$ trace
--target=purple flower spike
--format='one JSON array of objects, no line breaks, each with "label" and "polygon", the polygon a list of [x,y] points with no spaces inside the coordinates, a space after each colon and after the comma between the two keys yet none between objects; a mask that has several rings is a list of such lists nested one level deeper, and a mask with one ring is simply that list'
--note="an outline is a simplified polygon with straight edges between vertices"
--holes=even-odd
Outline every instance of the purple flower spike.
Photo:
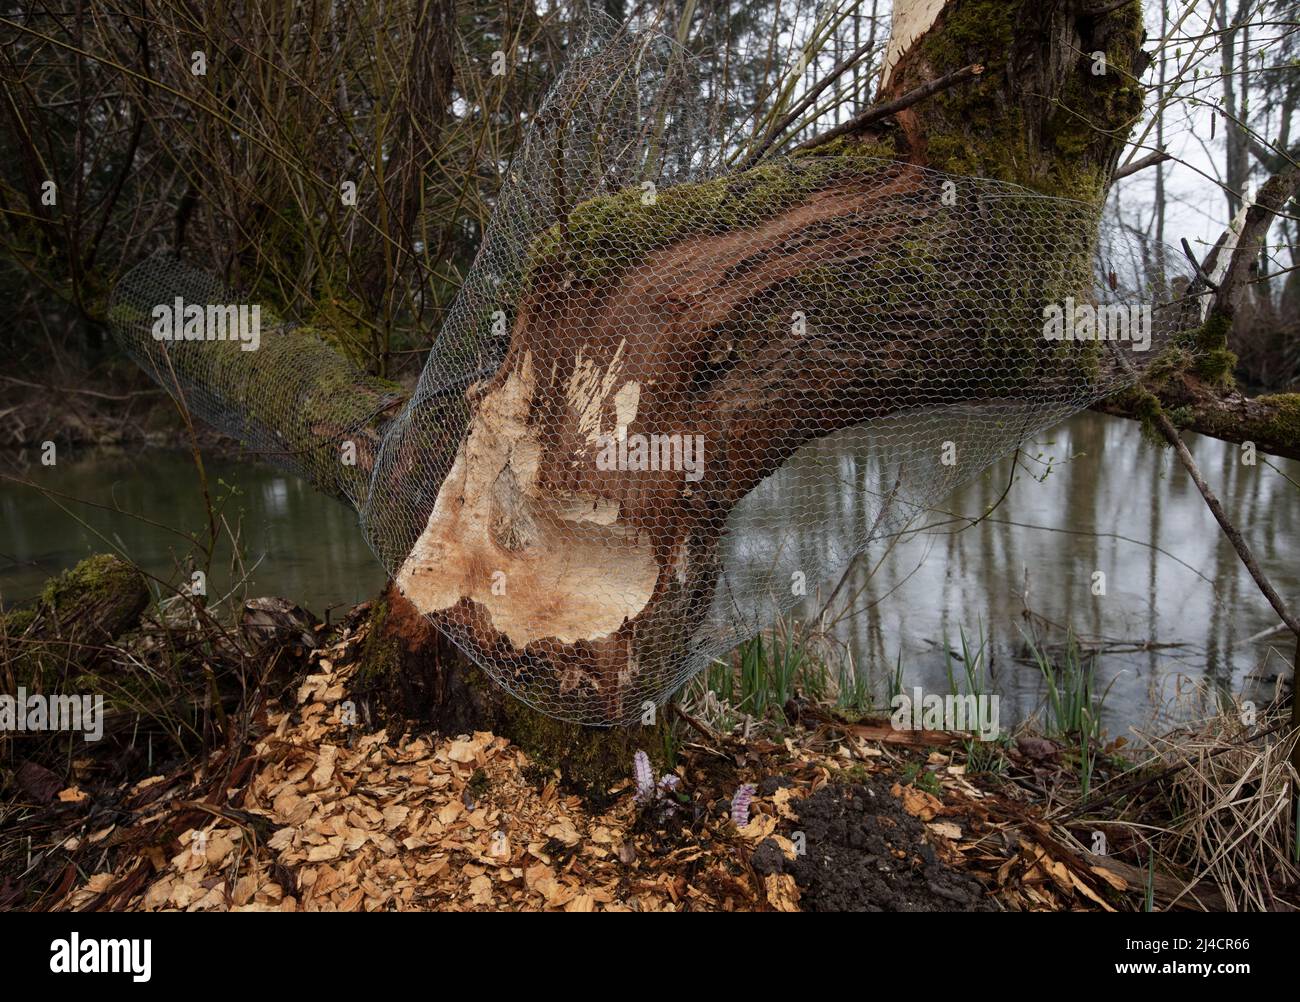
[{"label": "purple flower spike", "polygon": [[731,817],[734,824],[738,827],[745,827],[749,822],[750,807],[755,791],[755,784],[745,783],[738,787],[733,796],[731,803]]},{"label": "purple flower spike", "polygon": [[636,788],[635,801],[640,804],[650,803],[655,797],[655,784],[648,755],[644,751],[638,750],[634,757],[634,776]]}]

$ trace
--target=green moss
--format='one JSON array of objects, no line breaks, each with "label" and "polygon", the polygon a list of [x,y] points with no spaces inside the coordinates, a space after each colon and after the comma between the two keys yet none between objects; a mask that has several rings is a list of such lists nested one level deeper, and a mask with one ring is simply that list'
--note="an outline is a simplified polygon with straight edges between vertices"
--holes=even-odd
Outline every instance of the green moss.
[{"label": "green moss", "polygon": [[1015,4],[1000,0],[968,0],[963,3],[949,5],[944,12],[943,30],[931,34],[924,43],[925,56],[939,65],[955,67],[969,64],[971,53],[1007,51],[1013,45],[1017,24],[1017,12]]},{"label": "green moss", "polygon": [[135,568],[111,554],[100,554],[88,558],[46,583],[41,595],[41,604],[55,613],[72,603],[80,604],[99,601],[137,590],[141,587],[140,574]]},{"label": "green moss", "polygon": [[37,613],[35,608],[31,607],[11,609],[0,613],[0,635],[7,635],[12,637],[21,636],[36,618]]},{"label": "green moss", "polygon": [[[661,709],[653,726],[594,728],[557,720],[541,713],[512,697],[501,700],[501,720],[497,730],[523,749],[536,764],[547,770],[558,770],[567,785],[598,806],[610,800],[610,790],[633,776],[633,757],[638,750],[645,751],[657,773],[667,770],[665,750],[672,744],[664,739],[671,727],[666,709]],[[481,676],[474,684],[494,684]]]},{"label": "green moss", "polygon": [[661,248],[694,234],[723,233],[739,228],[757,225],[806,201],[813,194],[848,178],[861,178],[874,168],[882,170],[886,162],[873,155],[882,149],[842,141],[784,160],[765,163],[743,173],[694,184],[674,186],[658,192],[652,204],[645,204],[640,187],[592,199],[575,207],[563,227],[557,224],[539,239],[531,257],[530,273],[546,267],[564,267],[572,279],[595,281],[611,276]]},{"label": "green moss", "polygon": [[1205,322],[1191,334],[1190,339],[1198,351],[1207,353],[1222,349],[1226,349],[1228,336],[1231,326],[1231,319],[1215,311],[1207,318]]},{"label": "green moss", "polygon": [[390,677],[400,666],[400,656],[397,649],[397,640],[393,638],[386,639],[384,630],[390,611],[387,599],[381,596],[373,601],[370,617],[369,630],[360,660],[359,679],[364,688],[378,687],[382,683],[389,681]]},{"label": "green moss", "polygon": [[1237,362],[1237,355],[1225,348],[1216,348],[1198,356],[1195,365],[1196,374],[1205,382],[1224,388],[1231,388],[1235,383],[1233,376]]},{"label": "green moss", "polygon": [[1169,443],[1157,426],[1157,419],[1162,412],[1163,408],[1157,396],[1143,386],[1139,385],[1129,388],[1113,395],[1112,401],[1139,421],[1142,437],[1151,444],[1161,448],[1168,447]]},{"label": "green moss", "polygon": [[370,329],[363,319],[368,311],[360,301],[353,297],[323,293],[315,302],[315,309],[306,319],[306,324],[331,348],[359,369],[363,369],[369,362],[367,349],[371,336]]},{"label": "green moss", "polygon": [[1273,414],[1268,423],[1272,436],[1272,440],[1281,443],[1290,443],[1293,449],[1300,444],[1300,392],[1273,395],[1265,399],[1271,402]]},{"label": "green moss", "polygon": [[1253,401],[1259,413],[1247,419],[1233,413],[1210,411],[1201,418],[1198,428],[1208,434],[1234,441],[1254,441],[1263,451],[1280,451],[1291,456],[1300,451],[1300,393],[1284,393],[1258,397]]},{"label": "green moss", "polygon": [[112,679],[95,683],[95,675],[78,675],[77,670],[98,661],[102,644],[135,628],[151,597],[144,578],[132,565],[111,554],[100,554],[85,559],[72,568],[49,580],[34,605],[0,613],[0,633],[12,639],[27,633],[23,640],[0,654],[14,671],[14,680],[36,691],[87,691],[111,693],[122,689],[135,673],[110,664]]},{"label": "green moss", "polygon": [[1146,385],[1158,392],[1172,381],[1192,373],[1203,382],[1222,389],[1231,389],[1235,384],[1233,377],[1237,362],[1237,356],[1227,349],[1227,332],[1231,322],[1219,316],[1211,316],[1205,323],[1178,336],[1176,343],[1167,348],[1146,367],[1143,378]]}]

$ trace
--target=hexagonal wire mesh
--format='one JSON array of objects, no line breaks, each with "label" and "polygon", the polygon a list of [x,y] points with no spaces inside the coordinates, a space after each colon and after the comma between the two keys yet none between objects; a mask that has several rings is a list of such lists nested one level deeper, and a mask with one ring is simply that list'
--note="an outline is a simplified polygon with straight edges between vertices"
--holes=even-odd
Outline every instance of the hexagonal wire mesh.
[{"label": "hexagonal wire mesh", "polygon": [[[1099,206],[1042,196],[1001,182],[941,173],[831,145],[726,175],[693,60],[663,35],[595,27],[552,89],[514,162],[490,228],[409,401],[375,433],[366,429],[399,401],[389,385],[353,372],[340,384],[340,360],[326,344],[270,317],[256,351],[231,340],[158,340],[151,334],[157,304],[236,302],[215,280],[167,258],[151,259],[124,279],[114,297],[113,327],[134,356],[197,414],[355,505],[370,545],[409,598],[502,686],[545,714],[591,725],[625,724],[840,573],[856,555],[1043,430],[1130,381],[1121,353],[1138,367],[1200,318],[1194,300],[1172,298],[1119,233],[1098,240]],[[341,462],[342,445],[365,461]]]}]

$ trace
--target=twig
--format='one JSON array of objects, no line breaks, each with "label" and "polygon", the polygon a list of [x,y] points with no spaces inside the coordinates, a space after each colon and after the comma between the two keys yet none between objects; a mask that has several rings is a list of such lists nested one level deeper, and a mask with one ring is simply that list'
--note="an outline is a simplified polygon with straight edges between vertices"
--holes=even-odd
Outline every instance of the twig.
[{"label": "twig", "polygon": [[11,383],[58,394],[78,394],[111,401],[127,401],[137,396],[148,395],[154,395],[164,392],[160,389],[150,389],[134,391],[119,395],[109,394],[87,389],[56,387],[47,386],[10,376],[0,377]]},{"label": "twig", "polygon": [[797,146],[795,150],[800,151],[814,148],[845,134],[858,131],[868,125],[893,115],[935,94],[980,75],[985,71],[981,64],[971,64],[928,82],[897,98],[869,109],[853,119]]},{"label": "twig", "polygon": [[1112,181],[1123,179],[1149,167],[1172,159],[1171,155],[1162,150],[1158,150],[1137,160],[1119,167],[1112,176]]},{"label": "twig", "polygon": [[1193,252],[1186,238],[1181,238],[1181,244],[1184,254],[1192,265],[1197,278],[1203,286],[1215,292],[1219,292],[1219,285],[1212,280],[1201,263]]},{"label": "twig", "polygon": [[678,704],[673,703],[670,708],[680,719],[715,745],[721,745],[722,739],[716,733],[682,709]]}]

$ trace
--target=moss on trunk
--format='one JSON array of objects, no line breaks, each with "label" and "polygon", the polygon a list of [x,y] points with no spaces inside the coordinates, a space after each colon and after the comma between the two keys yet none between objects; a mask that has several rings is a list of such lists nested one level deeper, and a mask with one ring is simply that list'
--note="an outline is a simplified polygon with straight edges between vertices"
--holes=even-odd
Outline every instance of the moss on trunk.
[{"label": "moss on trunk", "polygon": [[1046,194],[1099,203],[1124,142],[1142,114],[1144,90],[1139,80],[1146,67],[1140,4],[1134,3],[1100,16],[1089,15],[1082,0],[949,0],[932,29],[901,59],[893,71],[882,99],[896,98],[924,82],[971,64],[984,65],[985,72],[971,83],[949,89],[898,115],[901,141],[922,161],[949,172],[1006,180]]}]

